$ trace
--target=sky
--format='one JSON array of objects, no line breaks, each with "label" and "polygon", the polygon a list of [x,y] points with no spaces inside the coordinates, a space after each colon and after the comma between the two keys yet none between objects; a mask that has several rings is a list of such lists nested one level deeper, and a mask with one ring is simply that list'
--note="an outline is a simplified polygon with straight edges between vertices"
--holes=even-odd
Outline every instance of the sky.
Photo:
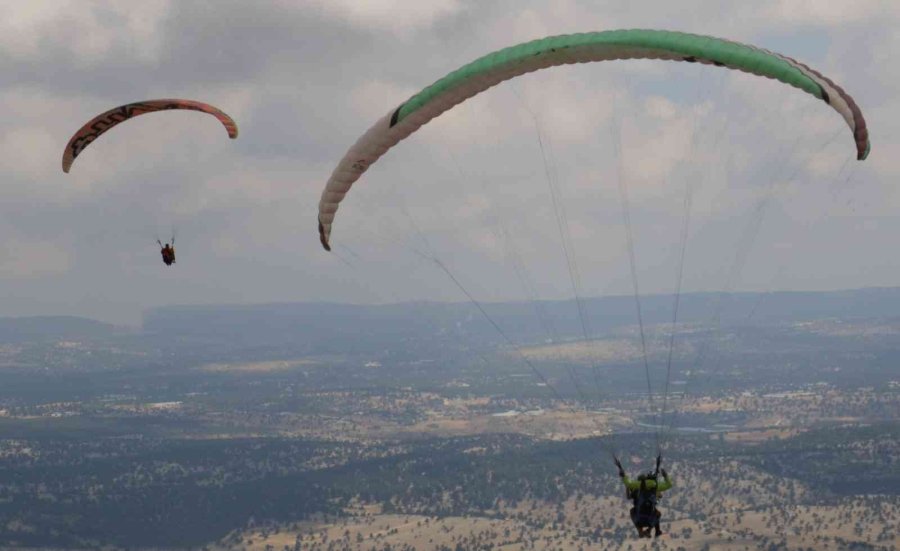
[{"label": "sky", "polygon": [[[900,50],[900,4],[892,0],[726,0],[531,1],[402,0],[188,1],[0,0],[0,316],[75,315],[135,326],[146,308],[160,305],[316,301],[379,303],[413,300],[465,301],[463,289],[481,301],[632,294],[637,280],[641,294],[673,292],[681,275],[683,291],[823,290],[898,285],[895,235],[899,235],[900,69],[891,54]],[[856,162],[850,133],[840,116],[822,102],[782,84],[725,69],[661,61],[606,62],[548,69],[501,84],[443,114],[389,152],[359,180],[342,205],[332,233],[333,253],[322,251],[316,229],[317,205],[325,181],[348,147],[375,121],[437,78],[493,50],[546,36],[623,28],[653,28],[708,34],[756,45],[797,58],[842,84],[863,109],[874,145],[868,161]],[[213,118],[189,111],[152,114],[123,123],[89,146],[66,175],[59,169],[63,148],[74,131],[96,114],[126,102],[173,97],[210,102],[235,118],[241,135],[232,142]],[[164,267],[154,241],[176,235],[177,264]]]}]

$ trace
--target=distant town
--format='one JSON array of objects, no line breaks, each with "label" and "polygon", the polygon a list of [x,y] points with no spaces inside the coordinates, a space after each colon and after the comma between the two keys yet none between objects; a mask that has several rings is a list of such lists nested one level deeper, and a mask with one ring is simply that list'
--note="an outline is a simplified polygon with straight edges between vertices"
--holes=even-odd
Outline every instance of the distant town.
[{"label": "distant town", "polygon": [[[900,435],[899,318],[860,315],[843,303],[839,312],[808,314],[782,297],[773,311],[758,310],[759,319],[733,318],[714,327],[695,316],[677,327],[670,385],[663,389],[668,323],[649,321],[650,395],[632,323],[609,324],[586,342],[573,330],[557,341],[520,322],[516,347],[502,342],[462,305],[355,307],[324,321],[318,312],[328,305],[274,305],[244,309],[182,308],[149,312],[142,329],[115,327],[76,318],[8,318],[0,322],[0,538],[4,548],[103,547],[177,547],[274,550],[641,549],[897,549],[900,520]],[[665,535],[654,543],[637,542],[611,455],[619,456],[632,476],[651,468],[657,450],[676,485],[660,501]],[[881,291],[888,305],[897,291],[859,290],[866,301]],[[617,316],[610,303],[598,300],[593,306]],[[512,320],[518,305],[506,305]]]}]

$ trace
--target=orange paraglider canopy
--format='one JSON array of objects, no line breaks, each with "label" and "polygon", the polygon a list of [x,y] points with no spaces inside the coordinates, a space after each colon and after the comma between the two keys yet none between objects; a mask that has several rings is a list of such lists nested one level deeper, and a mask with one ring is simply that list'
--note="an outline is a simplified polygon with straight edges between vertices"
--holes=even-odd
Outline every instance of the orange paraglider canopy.
[{"label": "orange paraglider canopy", "polygon": [[132,103],[117,107],[101,114],[90,120],[73,135],[66,146],[62,159],[62,170],[68,173],[75,159],[86,147],[100,136],[115,126],[127,120],[140,115],[159,111],[174,110],[189,110],[207,113],[215,117],[222,123],[231,139],[235,139],[238,134],[237,125],[231,117],[219,109],[209,104],[190,100],[178,99],[159,99]]}]

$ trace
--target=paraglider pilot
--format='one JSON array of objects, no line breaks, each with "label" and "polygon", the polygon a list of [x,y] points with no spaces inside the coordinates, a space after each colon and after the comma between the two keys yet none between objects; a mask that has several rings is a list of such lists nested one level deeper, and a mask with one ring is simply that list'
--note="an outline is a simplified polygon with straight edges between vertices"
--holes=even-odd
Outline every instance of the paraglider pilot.
[{"label": "paraglider pilot", "polygon": [[161,241],[157,240],[157,241],[161,248],[161,253],[163,262],[168,266],[170,266],[175,263],[174,237],[173,237],[171,247],[167,242],[164,246]]},{"label": "paraglider pilot", "polygon": [[[628,478],[618,458],[614,458],[619,476],[626,488],[627,497],[633,500],[633,506],[630,511],[631,518],[641,538],[651,538],[651,529],[655,529],[655,537],[659,537],[662,533],[660,527],[661,514],[656,507],[657,501],[661,493],[673,487],[672,483],[665,469],[660,467],[661,456],[657,456],[655,471],[639,475],[636,481]],[[663,482],[658,482],[659,474],[662,474]]]}]

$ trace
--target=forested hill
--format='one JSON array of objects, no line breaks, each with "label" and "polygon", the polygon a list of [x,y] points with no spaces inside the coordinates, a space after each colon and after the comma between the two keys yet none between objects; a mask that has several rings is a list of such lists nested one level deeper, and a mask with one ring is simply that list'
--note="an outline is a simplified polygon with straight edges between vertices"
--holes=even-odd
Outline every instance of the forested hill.
[{"label": "forested hill", "polygon": [[0,343],[13,343],[27,341],[62,340],[72,340],[102,338],[112,335],[116,329],[109,324],[85,318],[69,316],[36,316],[34,317],[12,317],[0,318]]},{"label": "forested hill", "polygon": [[[346,342],[349,337],[361,344],[426,340],[450,336],[458,344],[461,338],[472,345],[500,343],[502,339],[473,304],[465,302],[454,303],[411,302],[388,305],[357,305],[326,303],[290,303],[247,305],[168,306],[151,309],[144,314],[143,331],[149,335],[167,338],[177,336],[189,339],[227,339],[235,343],[266,345],[299,341],[322,344]],[[765,325],[828,318],[844,320],[900,317],[900,288],[873,288],[847,291],[810,292],[735,293],[726,295],[714,293],[692,293],[681,296],[679,319],[682,323],[709,324],[718,310],[723,326]],[[562,336],[580,337],[582,332],[575,301],[517,302],[483,304],[489,314],[513,340],[520,342],[545,339],[548,320]],[[0,317],[0,344],[30,341],[72,340],[105,338],[117,334],[116,326],[91,319],[71,316],[35,316],[31,317]],[[589,333],[598,336],[636,322],[633,296],[583,299]],[[671,321],[673,297],[668,295],[642,296],[642,312],[647,325],[667,323]]]},{"label": "forested hill", "polygon": [[[416,302],[387,305],[356,305],[325,303],[295,303],[248,305],[171,306],[150,309],[144,314],[143,328],[147,333],[200,338],[217,337],[264,344],[301,340],[320,343],[351,338],[359,341],[426,338],[452,332],[474,344],[482,341],[499,342],[501,338],[473,304]],[[846,320],[900,317],[900,288],[873,288],[857,290],[824,292],[735,293],[726,295],[715,293],[695,293],[682,295],[678,317],[682,323],[710,323],[718,311],[723,326],[760,325],[827,318]],[[483,304],[488,313],[513,340],[522,341],[546,338],[546,321],[550,322],[563,336],[580,336],[582,331],[575,301],[514,302]],[[636,324],[634,297],[618,296],[582,300],[589,332],[601,336],[613,329]],[[669,295],[642,296],[642,312],[646,325],[671,322],[673,297]]]}]

